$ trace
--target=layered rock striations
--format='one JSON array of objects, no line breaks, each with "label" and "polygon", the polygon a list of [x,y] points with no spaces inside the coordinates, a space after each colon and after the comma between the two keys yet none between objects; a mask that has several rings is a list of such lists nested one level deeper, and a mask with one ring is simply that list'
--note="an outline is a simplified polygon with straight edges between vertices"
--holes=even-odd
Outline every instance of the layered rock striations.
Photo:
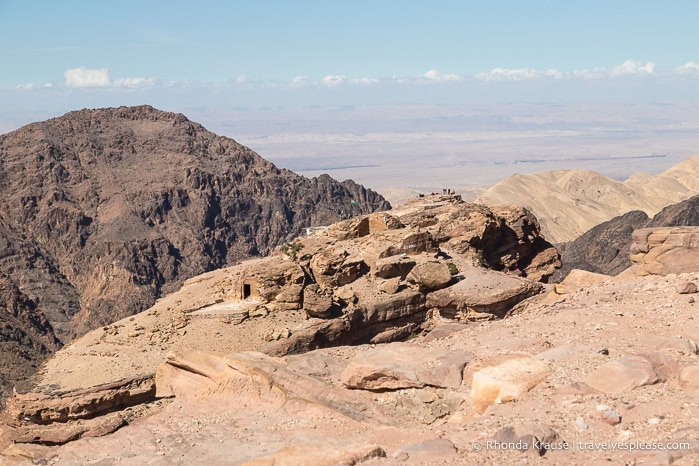
[{"label": "layered rock striations", "polygon": [[[230,289],[228,270],[218,270],[189,281],[182,290],[162,300],[145,313],[88,334],[57,353],[44,370],[46,397],[36,391],[17,398],[5,415],[24,415],[36,422],[0,427],[0,463],[17,464],[179,464],[369,464],[374,465],[479,464],[693,464],[699,461],[699,410],[693,402],[699,388],[699,322],[696,318],[696,287],[688,296],[684,284],[699,283],[699,272],[662,276],[593,277],[591,272],[564,296],[540,295],[523,303],[511,318],[479,322],[433,319],[434,326],[405,342],[320,348],[306,353],[276,356],[225,345],[249,337],[251,329],[280,324],[286,311],[271,311],[264,317],[252,317],[259,300],[248,300],[250,317],[240,324],[223,323],[205,328],[200,324],[216,322],[218,317],[200,315],[188,322],[190,312],[220,314],[230,301],[211,305],[200,299]],[[139,378],[134,368],[144,367],[144,359],[164,343],[162,337],[170,338],[169,351],[149,364],[153,371],[147,379]],[[100,375],[119,366],[130,376],[106,385]],[[120,352],[100,367],[98,353]],[[128,410],[113,410],[117,401],[138,403]],[[294,278],[281,267],[272,276]],[[144,353],[139,345],[151,339],[155,343]],[[311,317],[307,324],[315,325],[322,321]],[[357,295],[356,304],[362,305],[364,295]],[[420,264],[419,253],[409,257]],[[279,262],[299,264],[276,256]],[[238,330],[252,320],[256,325]],[[131,347],[128,339],[141,340]]]},{"label": "layered rock striations", "polygon": [[632,263],[634,267],[634,272],[638,275],[665,275],[699,271],[699,227],[667,227],[665,228],[645,228],[634,231],[633,236],[633,243],[630,250]]},{"label": "layered rock striations", "polygon": [[[109,425],[119,427],[123,408],[155,399],[154,373],[170,351],[186,352],[194,348],[222,355],[237,351],[258,351],[277,356],[302,353],[320,348],[368,343],[377,344],[414,337],[432,326],[430,316],[464,322],[505,316],[517,303],[542,291],[543,286],[520,275],[548,277],[558,265],[553,246],[530,248],[525,245],[540,242],[534,218],[528,217],[526,226],[517,207],[508,211],[517,222],[510,224],[506,212],[497,213],[453,196],[414,201],[391,213],[375,213],[333,224],[326,230],[292,240],[266,258],[250,260],[187,280],[181,290],[161,299],[147,311],[92,331],[65,348],[44,365],[31,386],[22,387],[9,401],[5,416],[16,440],[55,443],[101,432],[90,420],[111,415]],[[501,235],[504,230],[510,236],[509,248],[489,240],[491,234]],[[356,382],[366,376],[354,374],[347,383],[376,385],[376,381]]]}]

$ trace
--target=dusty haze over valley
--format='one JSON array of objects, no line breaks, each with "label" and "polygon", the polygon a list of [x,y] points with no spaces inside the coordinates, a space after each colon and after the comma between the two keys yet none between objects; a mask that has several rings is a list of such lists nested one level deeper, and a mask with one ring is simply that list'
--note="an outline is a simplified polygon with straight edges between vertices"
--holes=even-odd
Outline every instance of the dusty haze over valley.
[{"label": "dusty haze over valley", "polygon": [[[351,179],[377,190],[393,203],[401,202],[418,193],[429,193],[450,186],[472,200],[483,189],[516,173],[526,174],[552,170],[577,169],[593,170],[620,181],[637,172],[659,173],[695,153],[699,126],[699,107],[687,104],[594,104],[576,103],[558,104],[542,102],[486,105],[344,105],[297,107],[240,107],[218,108],[187,107],[178,109],[216,133],[231,137],[262,154],[276,165],[310,177],[326,173],[338,180]],[[0,128],[12,129],[32,121],[26,118],[45,119],[54,113],[38,112],[30,115],[0,114]]]}]

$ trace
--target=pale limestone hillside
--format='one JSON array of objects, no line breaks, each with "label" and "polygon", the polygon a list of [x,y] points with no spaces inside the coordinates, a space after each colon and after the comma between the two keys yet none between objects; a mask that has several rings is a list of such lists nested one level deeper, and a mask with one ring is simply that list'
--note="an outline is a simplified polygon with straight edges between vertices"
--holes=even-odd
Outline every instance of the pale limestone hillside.
[{"label": "pale limestone hillside", "polygon": [[699,155],[696,155],[658,175],[637,172],[624,182],[613,180],[593,171],[579,170],[565,170],[526,175],[517,174],[491,187],[478,197],[477,202],[487,204],[511,204],[524,206],[533,211],[539,220],[545,237],[551,242],[558,243],[570,241],[596,225],[632,210],[641,210],[652,216],[666,206],[686,199],[699,193]]}]

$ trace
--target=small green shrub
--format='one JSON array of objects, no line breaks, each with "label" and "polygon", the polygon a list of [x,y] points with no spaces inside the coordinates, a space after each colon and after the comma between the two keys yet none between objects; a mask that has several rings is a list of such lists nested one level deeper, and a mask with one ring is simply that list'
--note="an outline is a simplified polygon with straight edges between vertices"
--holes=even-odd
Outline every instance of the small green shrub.
[{"label": "small green shrub", "polygon": [[459,269],[458,268],[454,263],[450,262],[446,264],[448,265],[447,266],[452,277],[458,274],[459,273]]},{"label": "small green shrub", "polygon": [[304,246],[301,242],[293,242],[291,243],[286,243],[281,246],[281,252],[284,254],[289,256],[292,260],[296,260],[298,254]]}]

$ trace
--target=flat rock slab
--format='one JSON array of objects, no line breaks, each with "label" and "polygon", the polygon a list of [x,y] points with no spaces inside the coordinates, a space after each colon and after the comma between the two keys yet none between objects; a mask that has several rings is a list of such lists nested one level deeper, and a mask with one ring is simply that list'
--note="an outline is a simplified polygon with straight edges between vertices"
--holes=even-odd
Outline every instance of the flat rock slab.
[{"label": "flat rock slab", "polygon": [[386,456],[385,452],[379,445],[352,445],[341,449],[318,445],[289,445],[270,455],[244,463],[248,466],[268,466],[295,465],[316,466],[339,465],[353,465],[364,462],[373,458],[382,458]]},{"label": "flat rock slab", "polygon": [[473,269],[463,273],[465,278],[450,287],[427,294],[427,301],[428,307],[439,308],[441,314],[448,317],[453,317],[460,312],[466,313],[473,311],[503,316],[514,306],[523,300],[539,293],[544,288],[541,284],[517,277],[500,273]]},{"label": "flat rock slab", "polygon": [[235,324],[240,323],[249,317],[249,312],[257,307],[260,303],[232,302],[228,302],[226,303],[220,303],[208,306],[189,313],[192,318],[214,318]]},{"label": "flat rock slab", "polygon": [[613,278],[608,275],[601,274],[578,269],[572,269],[562,282],[555,285],[555,290],[557,294],[566,294]]},{"label": "flat rock slab", "polygon": [[487,367],[474,373],[471,389],[471,396],[474,407],[477,412],[482,414],[490,405],[509,402],[515,400],[545,379],[550,374],[548,364],[544,361],[531,358],[518,358],[506,361],[500,365]]},{"label": "flat rock slab", "polygon": [[427,348],[406,344],[393,344],[389,346],[380,347],[358,354],[345,369],[340,377],[343,384],[349,388],[368,390],[392,390],[430,386],[449,388],[457,388],[461,385],[463,370],[466,365],[474,356],[470,352]]},{"label": "flat rock slab", "polygon": [[605,349],[601,346],[596,348],[588,345],[576,345],[572,344],[570,345],[563,345],[549,349],[534,356],[534,359],[567,362],[574,361],[584,356],[597,353],[600,353]]},{"label": "flat rock slab", "polygon": [[658,353],[644,355],[627,355],[603,365],[585,377],[584,382],[594,389],[606,393],[623,393],[645,385],[651,385],[667,379],[672,373],[677,371],[676,363],[668,356]]},{"label": "flat rock slab", "polygon": [[450,440],[441,438],[436,438],[417,443],[398,449],[392,456],[401,462],[406,461],[416,464],[428,464],[438,458],[442,461],[452,460],[458,457],[458,452],[456,447]]}]

